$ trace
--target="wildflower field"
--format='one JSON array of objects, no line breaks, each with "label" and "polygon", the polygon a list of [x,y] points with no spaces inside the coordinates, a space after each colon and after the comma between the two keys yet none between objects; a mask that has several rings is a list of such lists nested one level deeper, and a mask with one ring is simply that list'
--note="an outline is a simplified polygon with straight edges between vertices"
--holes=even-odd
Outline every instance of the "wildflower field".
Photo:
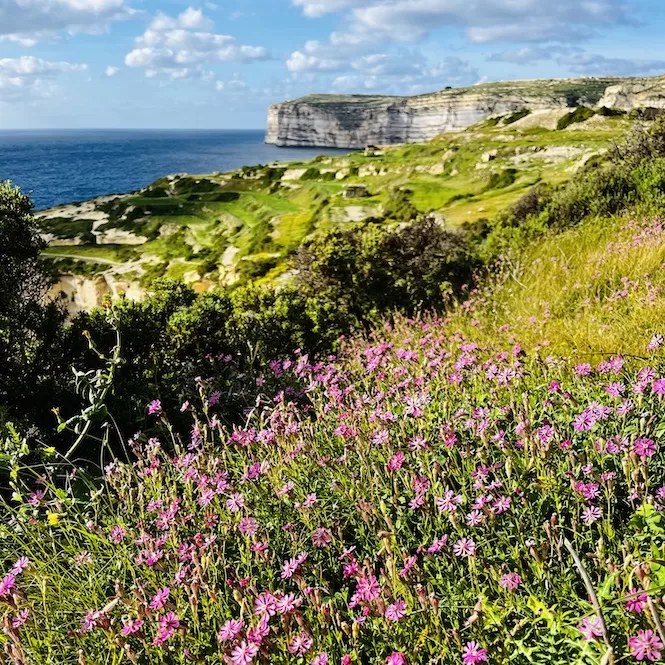
[{"label": "wildflower field", "polygon": [[665,650],[665,354],[665,123],[657,120],[559,189],[535,188],[490,224],[460,233],[418,218],[380,234],[369,224],[313,240],[297,265],[300,281],[286,288],[218,291],[198,296],[183,284],[164,282],[146,303],[120,302],[65,323],[57,303],[40,301],[48,281],[38,258],[42,247],[27,198],[5,183],[0,190],[0,356],[0,661],[9,665],[223,664],[228,665],[472,665],[483,664],[602,665],[659,661]]},{"label": "wildflower field", "polygon": [[348,341],[338,355],[313,361],[304,352],[272,361],[267,382],[257,381],[255,401],[243,427],[225,428],[218,414],[223,396],[205,377],[198,382],[200,400],[181,405],[192,424],[187,437],[174,426],[158,398],[146,406],[151,430],[126,441],[128,461],[104,460],[103,480],[47,449],[39,466],[22,448],[19,434],[4,456],[14,467],[0,535],[4,571],[0,587],[4,654],[7,663],[222,663],[373,664],[582,663],[655,662],[664,651],[665,539],[665,465],[661,448],[665,426],[665,366],[662,353],[662,263],[665,253],[665,227],[661,218],[629,218],[587,223],[544,242],[517,267],[513,262],[448,315],[398,318],[368,336]]}]

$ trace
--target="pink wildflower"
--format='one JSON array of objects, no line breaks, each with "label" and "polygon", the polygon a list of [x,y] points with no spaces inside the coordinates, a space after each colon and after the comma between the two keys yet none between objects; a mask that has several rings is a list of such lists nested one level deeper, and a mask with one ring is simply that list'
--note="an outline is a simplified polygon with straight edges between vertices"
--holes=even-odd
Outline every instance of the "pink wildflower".
[{"label": "pink wildflower", "polygon": [[312,647],[313,641],[307,632],[301,632],[294,637],[288,647],[289,652],[294,655],[305,655]]},{"label": "pink wildflower", "polygon": [[590,641],[594,640],[594,639],[603,635],[600,619],[596,616],[592,617],[585,617],[578,625],[578,629],[582,634],[585,640]]},{"label": "pink wildflower", "polygon": [[406,614],[406,610],[407,606],[405,601],[399,600],[392,604],[387,607],[385,611],[385,617],[390,621],[396,622],[402,619]]},{"label": "pink wildflower", "polygon": [[243,535],[250,536],[254,535],[258,529],[258,524],[256,520],[252,517],[243,517],[240,521],[238,528]]},{"label": "pink wildflower", "polygon": [[259,647],[255,644],[244,641],[234,648],[230,656],[225,660],[232,665],[250,665],[254,660],[259,651]]},{"label": "pink wildflower", "polygon": [[648,599],[646,594],[642,592],[635,588],[631,588],[629,592],[629,597],[626,602],[625,607],[627,611],[637,613],[641,613],[645,604],[646,604]]},{"label": "pink wildflower", "polygon": [[98,612],[89,609],[81,620],[81,627],[78,631],[82,634],[84,634],[91,631],[97,626],[97,622],[100,616],[99,612]]},{"label": "pink wildflower", "polygon": [[128,636],[137,633],[141,629],[144,624],[144,621],[140,619],[136,619],[134,620],[130,619],[128,620],[123,620],[123,626],[120,631],[123,636]]},{"label": "pink wildflower", "polygon": [[380,594],[380,589],[376,576],[370,575],[367,577],[362,577],[358,580],[357,589],[357,594],[360,599],[366,602],[370,602],[378,598]]},{"label": "pink wildflower", "polygon": [[241,632],[244,626],[244,622],[242,619],[236,620],[230,619],[220,629],[218,633],[218,639],[220,642],[233,641]]},{"label": "pink wildflower", "polygon": [[401,451],[397,451],[388,461],[386,466],[389,471],[396,471],[400,469],[403,465],[406,459],[404,455]]},{"label": "pink wildflower", "polygon": [[652,391],[656,394],[661,395],[665,395],[665,379],[662,378],[655,381],[652,385]]},{"label": "pink wildflower", "polygon": [[10,573],[3,578],[0,582],[0,598],[7,596],[11,591],[15,585],[15,576]]},{"label": "pink wildflower", "polygon": [[112,543],[117,544],[121,543],[124,539],[126,535],[126,529],[121,525],[117,525],[111,528],[109,539]]},{"label": "pink wildflower", "polygon": [[153,400],[148,406],[148,414],[151,415],[157,415],[161,413],[162,409],[161,403],[160,400]]},{"label": "pink wildflower", "polygon": [[332,541],[332,534],[330,530],[325,528],[318,528],[312,535],[312,541],[314,545],[318,548],[323,548],[329,545]]},{"label": "pink wildflower", "polygon": [[436,505],[439,511],[443,513],[455,513],[458,505],[459,505],[464,501],[461,495],[455,495],[452,490],[447,490],[444,496],[436,498]]},{"label": "pink wildflower", "polygon": [[465,665],[474,665],[481,662],[487,661],[487,653],[486,649],[482,648],[478,642],[474,641],[469,641],[464,647],[462,660]]},{"label": "pink wildflower", "polygon": [[656,634],[651,630],[638,630],[638,635],[629,637],[629,645],[632,654],[638,661],[642,661],[646,659],[652,662],[660,659],[663,646],[662,642]]},{"label": "pink wildflower", "polygon": [[646,439],[639,439],[634,442],[633,449],[636,455],[644,459],[651,457],[656,454],[656,445],[654,441],[650,439]]},{"label": "pink wildflower", "polygon": [[326,665],[328,662],[329,658],[327,654],[325,653],[320,653],[311,661],[311,665]]},{"label": "pink wildflower", "polygon": [[654,334],[646,348],[646,350],[651,351],[657,350],[659,348],[663,345],[664,339],[663,335],[659,334]]},{"label": "pink wildflower", "polygon": [[404,654],[400,652],[393,652],[388,658],[385,665],[406,665],[406,658]]},{"label": "pink wildflower", "polygon": [[516,573],[513,572],[502,575],[502,576],[499,582],[500,586],[505,589],[512,591],[515,591],[522,583],[522,579],[520,575]]},{"label": "pink wildflower", "polygon": [[269,593],[262,593],[256,598],[254,606],[254,612],[257,616],[261,616],[265,615],[269,616],[273,616],[277,613],[276,605],[277,601],[273,595]]},{"label": "pink wildflower", "polygon": [[234,513],[240,512],[245,505],[245,500],[242,494],[238,493],[234,493],[226,502],[226,505],[229,510]]},{"label": "pink wildflower", "polygon": [[29,616],[29,611],[26,607],[26,609],[20,610],[18,614],[12,619],[11,623],[13,628],[18,628],[22,626],[27,620]]},{"label": "pink wildflower", "polygon": [[153,646],[160,646],[173,637],[180,626],[180,621],[178,616],[173,612],[169,612],[159,619],[159,626],[157,634],[153,640]]},{"label": "pink wildflower", "polygon": [[602,514],[599,508],[595,506],[589,506],[582,511],[582,520],[586,525],[590,525],[594,523],[600,519]]},{"label": "pink wildflower", "polygon": [[21,557],[15,563],[10,571],[10,574],[16,577],[26,570],[30,564],[29,558],[25,557]]},{"label": "pink wildflower", "polygon": [[154,610],[160,610],[164,608],[168,600],[170,594],[170,590],[167,586],[163,588],[158,590],[150,602],[150,608]]},{"label": "pink wildflower", "polygon": [[476,551],[476,547],[475,542],[471,539],[463,538],[454,543],[453,549],[454,553],[459,557],[470,557],[474,556]]}]

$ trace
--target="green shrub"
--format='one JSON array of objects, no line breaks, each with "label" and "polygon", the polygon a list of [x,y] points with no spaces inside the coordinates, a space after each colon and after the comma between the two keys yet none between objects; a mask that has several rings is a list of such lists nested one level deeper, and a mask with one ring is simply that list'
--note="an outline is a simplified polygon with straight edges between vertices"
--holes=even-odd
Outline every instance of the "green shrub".
[{"label": "green shrub", "polygon": [[596,115],[596,110],[582,106],[560,118],[557,124],[557,130],[563,130],[575,123],[580,123],[585,121]]},{"label": "green shrub", "polygon": [[597,114],[598,114],[604,117],[620,117],[626,115],[626,111],[619,109],[604,106],[597,109]]},{"label": "green shrub", "polygon": [[411,201],[413,191],[406,188],[400,188],[392,191],[383,207],[383,213],[385,218],[401,222],[408,222],[414,220],[420,213]]},{"label": "green shrub", "polygon": [[321,176],[320,170],[309,166],[300,178],[300,180],[307,181],[313,180],[314,181],[319,180]]},{"label": "green shrub", "polygon": [[509,125],[514,123],[531,114],[531,110],[526,108],[517,111],[511,114],[506,117],[503,123],[505,125]]},{"label": "green shrub", "polygon": [[491,173],[489,180],[484,189],[486,191],[497,189],[502,189],[510,186],[516,182],[518,171],[514,168],[508,168],[500,171]]}]

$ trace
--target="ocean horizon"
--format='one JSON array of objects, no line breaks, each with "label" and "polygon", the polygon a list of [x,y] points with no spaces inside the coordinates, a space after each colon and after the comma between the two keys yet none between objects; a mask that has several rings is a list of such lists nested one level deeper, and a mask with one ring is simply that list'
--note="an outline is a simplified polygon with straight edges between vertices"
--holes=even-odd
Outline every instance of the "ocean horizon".
[{"label": "ocean horizon", "polygon": [[307,160],[323,154],[344,154],[350,150],[318,148],[287,148],[264,144],[265,130],[153,129],[9,129],[0,131],[0,181],[10,180],[31,196],[38,210],[106,195],[125,194],[143,188],[161,177],[176,173],[204,174],[277,161],[296,161]]}]

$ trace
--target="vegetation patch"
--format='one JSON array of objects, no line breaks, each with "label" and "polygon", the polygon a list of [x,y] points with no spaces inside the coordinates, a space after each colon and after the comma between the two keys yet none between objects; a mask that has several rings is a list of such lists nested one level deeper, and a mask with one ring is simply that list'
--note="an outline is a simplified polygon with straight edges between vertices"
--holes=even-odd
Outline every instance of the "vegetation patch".
[{"label": "vegetation patch", "polygon": [[585,122],[597,114],[597,110],[582,106],[581,106],[560,118],[557,124],[557,130],[563,130],[574,124]]}]

